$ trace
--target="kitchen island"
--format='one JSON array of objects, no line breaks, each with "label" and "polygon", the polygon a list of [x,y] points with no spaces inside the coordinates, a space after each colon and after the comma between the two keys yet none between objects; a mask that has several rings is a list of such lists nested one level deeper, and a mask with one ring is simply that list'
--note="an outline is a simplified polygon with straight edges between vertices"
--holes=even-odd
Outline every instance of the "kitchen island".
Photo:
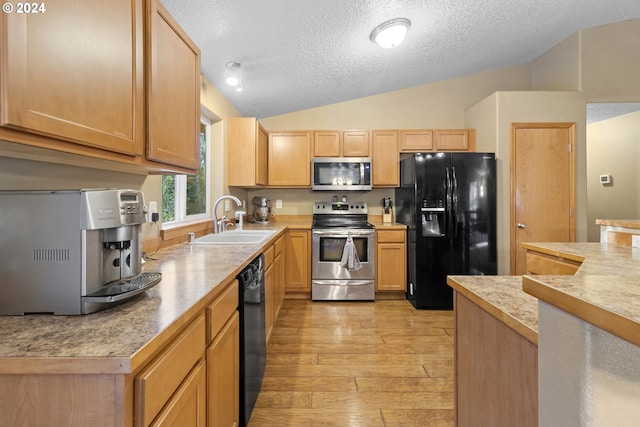
[{"label": "kitchen island", "polygon": [[[451,276],[448,281],[456,293],[456,413],[459,426],[490,425],[585,425],[586,420],[596,421],[595,425],[619,426],[632,425],[640,416],[636,403],[640,397],[640,316],[640,249],[603,243],[525,243],[524,247],[537,256],[545,257],[552,269],[562,265],[574,266],[575,275],[475,276]],[[513,371],[521,375],[526,371],[530,375],[523,377],[514,377],[518,385],[501,383]],[[474,341],[473,336],[483,336]]]}]

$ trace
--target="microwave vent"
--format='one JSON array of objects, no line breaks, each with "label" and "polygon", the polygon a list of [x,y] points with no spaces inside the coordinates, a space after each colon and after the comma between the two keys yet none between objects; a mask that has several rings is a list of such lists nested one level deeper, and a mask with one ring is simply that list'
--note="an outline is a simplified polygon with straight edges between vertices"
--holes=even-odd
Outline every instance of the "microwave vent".
[{"label": "microwave vent", "polygon": [[70,261],[70,249],[34,249],[33,254],[33,262],[66,262]]}]

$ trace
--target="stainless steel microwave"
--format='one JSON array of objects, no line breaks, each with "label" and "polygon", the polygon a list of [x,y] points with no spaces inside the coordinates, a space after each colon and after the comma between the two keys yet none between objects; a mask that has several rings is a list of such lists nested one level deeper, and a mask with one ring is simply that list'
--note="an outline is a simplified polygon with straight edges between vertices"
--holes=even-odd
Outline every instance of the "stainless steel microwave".
[{"label": "stainless steel microwave", "polygon": [[315,157],[312,162],[312,190],[328,190],[332,191],[341,190],[372,190],[371,173],[371,158],[342,157]]}]

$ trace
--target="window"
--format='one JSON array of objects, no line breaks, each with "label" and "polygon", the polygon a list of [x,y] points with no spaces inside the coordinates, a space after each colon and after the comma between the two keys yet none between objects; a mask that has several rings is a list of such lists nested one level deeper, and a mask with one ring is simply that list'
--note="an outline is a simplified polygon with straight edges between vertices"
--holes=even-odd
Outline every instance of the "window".
[{"label": "window", "polygon": [[163,175],[162,180],[162,226],[210,218],[210,200],[209,192],[210,172],[209,157],[211,133],[211,122],[202,116],[200,128],[200,168],[197,175],[190,176],[184,175]]}]

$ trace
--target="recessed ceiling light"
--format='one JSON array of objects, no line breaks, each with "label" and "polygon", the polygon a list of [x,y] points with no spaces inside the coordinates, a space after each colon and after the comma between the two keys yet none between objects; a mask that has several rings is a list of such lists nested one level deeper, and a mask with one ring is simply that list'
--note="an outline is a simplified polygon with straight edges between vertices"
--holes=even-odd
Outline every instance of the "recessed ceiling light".
[{"label": "recessed ceiling light", "polygon": [[404,39],[411,23],[407,18],[396,18],[385,22],[376,27],[371,33],[370,36],[371,41],[376,43],[383,48],[392,48],[398,46]]},{"label": "recessed ceiling light", "polygon": [[226,83],[231,86],[238,86],[240,83],[239,77],[231,76],[226,78]]}]

